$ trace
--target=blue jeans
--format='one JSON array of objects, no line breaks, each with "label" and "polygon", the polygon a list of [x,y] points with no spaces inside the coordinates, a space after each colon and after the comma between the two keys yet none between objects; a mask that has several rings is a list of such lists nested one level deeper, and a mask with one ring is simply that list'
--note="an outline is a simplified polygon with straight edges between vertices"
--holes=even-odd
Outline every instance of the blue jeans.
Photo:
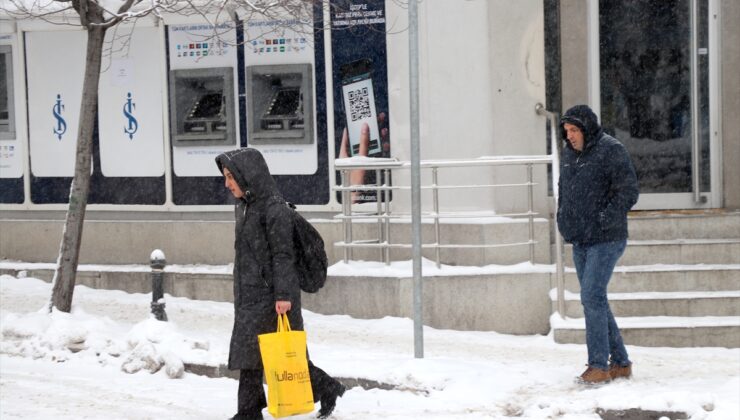
[{"label": "blue jeans", "polygon": [[581,290],[580,294],[585,316],[586,334],[586,340],[588,352],[588,365],[604,370],[608,369],[609,357],[612,363],[622,366],[627,366],[631,364],[618,327],[609,306],[607,298],[607,286],[611,278],[616,263],[623,253],[626,246],[626,240],[622,240],[589,245],[573,245],[573,258]]}]

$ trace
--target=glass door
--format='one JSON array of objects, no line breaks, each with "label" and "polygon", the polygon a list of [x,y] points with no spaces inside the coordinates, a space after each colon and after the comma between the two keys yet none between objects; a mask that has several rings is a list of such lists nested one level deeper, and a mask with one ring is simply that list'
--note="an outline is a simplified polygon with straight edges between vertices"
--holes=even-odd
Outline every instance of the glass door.
[{"label": "glass door", "polygon": [[719,183],[714,181],[718,163],[712,152],[718,141],[712,115],[715,110],[711,103],[715,94],[711,88],[710,33],[714,26],[709,20],[709,0],[631,0],[599,0],[599,33],[600,105],[602,124],[605,130],[619,139],[628,149],[635,165],[640,183],[641,198],[635,209],[682,209],[718,207]]}]

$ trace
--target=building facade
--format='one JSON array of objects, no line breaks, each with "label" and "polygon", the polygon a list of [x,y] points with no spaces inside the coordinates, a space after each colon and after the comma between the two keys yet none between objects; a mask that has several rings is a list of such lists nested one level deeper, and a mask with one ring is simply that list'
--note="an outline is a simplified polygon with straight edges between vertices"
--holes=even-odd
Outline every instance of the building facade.
[{"label": "building facade", "polygon": [[[342,1],[314,8],[314,27],[237,12],[220,22],[175,15],[143,21],[111,31],[101,84],[88,220],[137,220],[170,223],[182,220],[229,221],[232,202],[213,162],[214,155],[234,147],[249,146],[262,150],[286,198],[317,217],[333,217],[341,208],[334,165],[345,129],[352,145],[363,123],[370,125],[370,156],[410,160],[407,10],[393,0]],[[740,79],[740,30],[733,23],[740,20],[740,5],[730,0],[695,0],[622,2],[576,0],[511,2],[503,0],[454,1],[432,0],[420,2],[419,40],[421,158],[425,160],[551,154],[547,120],[534,111],[537,103],[558,114],[574,104],[586,103],[596,110],[606,130],[626,144],[639,172],[641,195],[635,210],[728,211],[740,208],[740,169],[734,164],[740,156]],[[74,150],[85,53],[84,31],[32,19],[15,19],[5,16],[0,31],[0,160],[0,209],[3,213],[2,258],[53,261],[57,244],[39,255],[21,245],[10,226],[29,219],[37,221],[24,228],[32,238],[43,233],[42,221],[61,221],[74,169]],[[448,211],[509,213],[524,206],[527,193],[459,190],[439,197]],[[445,176],[448,184],[470,184],[483,177],[503,184],[517,177],[507,169],[488,169],[483,172],[457,170]],[[552,197],[548,169],[537,168],[534,206],[540,215],[552,218]],[[393,195],[394,210],[409,210],[411,201],[403,193]],[[394,177],[393,184],[408,184],[407,174]],[[230,261],[228,251],[220,258],[201,262]],[[133,255],[117,261],[134,261]]]}]

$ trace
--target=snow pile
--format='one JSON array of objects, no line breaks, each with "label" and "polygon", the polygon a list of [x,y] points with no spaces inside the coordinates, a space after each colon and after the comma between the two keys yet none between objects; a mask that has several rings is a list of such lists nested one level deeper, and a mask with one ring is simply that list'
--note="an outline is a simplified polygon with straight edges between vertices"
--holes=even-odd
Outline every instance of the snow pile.
[{"label": "snow pile", "polygon": [[[120,369],[127,373],[134,373],[145,370],[155,374],[162,368],[169,378],[181,378],[184,373],[184,363],[179,355],[195,350],[209,351],[209,343],[188,338],[179,332],[175,324],[157,320],[152,316],[136,324],[129,330],[109,318],[90,315],[78,306],[74,306],[70,314],[53,309],[50,314],[46,307],[34,312],[25,314],[9,313],[2,320],[1,333],[0,354],[63,362],[73,358],[95,362],[100,365],[120,365]],[[7,281],[14,278],[3,275],[0,281]]]}]

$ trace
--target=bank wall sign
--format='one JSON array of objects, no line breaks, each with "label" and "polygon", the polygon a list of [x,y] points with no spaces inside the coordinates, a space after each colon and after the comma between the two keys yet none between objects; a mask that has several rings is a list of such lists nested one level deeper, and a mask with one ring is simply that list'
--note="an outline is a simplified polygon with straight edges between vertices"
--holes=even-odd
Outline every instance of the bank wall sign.
[{"label": "bank wall sign", "polygon": [[106,74],[101,76],[99,90],[99,129],[101,171],[105,177],[158,177],[164,175],[164,141],[162,137],[164,122],[162,111],[162,96],[164,85],[157,68],[152,65],[162,62],[163,51],[157,43],[159,36],[157,28],[138,27],[131,33],[129,49],[119,44],[125,41],[124,37],[113,38],[114,50],[127,50],[127,54],[113,57]]},{"label": "bank wall sign", "polygon": [[26,68],[35,70],[27,73],[27,92],[29,151],[32,174],[36,177],[72,177],[74,172],[80,105],[82,101],[82,90],[86,47],[86,35],[84,31],[68,31],[30,31],[24,33]]},{"label": "bank wall sign", "polygon": [[124,125],[124,133],[128,135],[129,140],[133,140],[134,135],[138,130],[138,122],[133,113],[135,109],[135,103],[133,102],[131,92],[128,92],[126,100],[123,107],[123,114],[127,124]]},{"label": "bank wall sign", "polygon": [[59,141],[61,141],[63,136],[67,130],[67,125],[66,121],[62,115],[64,111],[64,105],[61,98],[61,94],[57,94],[55,103],[52,109],[52,111],[56,124],[53,131]]}]

